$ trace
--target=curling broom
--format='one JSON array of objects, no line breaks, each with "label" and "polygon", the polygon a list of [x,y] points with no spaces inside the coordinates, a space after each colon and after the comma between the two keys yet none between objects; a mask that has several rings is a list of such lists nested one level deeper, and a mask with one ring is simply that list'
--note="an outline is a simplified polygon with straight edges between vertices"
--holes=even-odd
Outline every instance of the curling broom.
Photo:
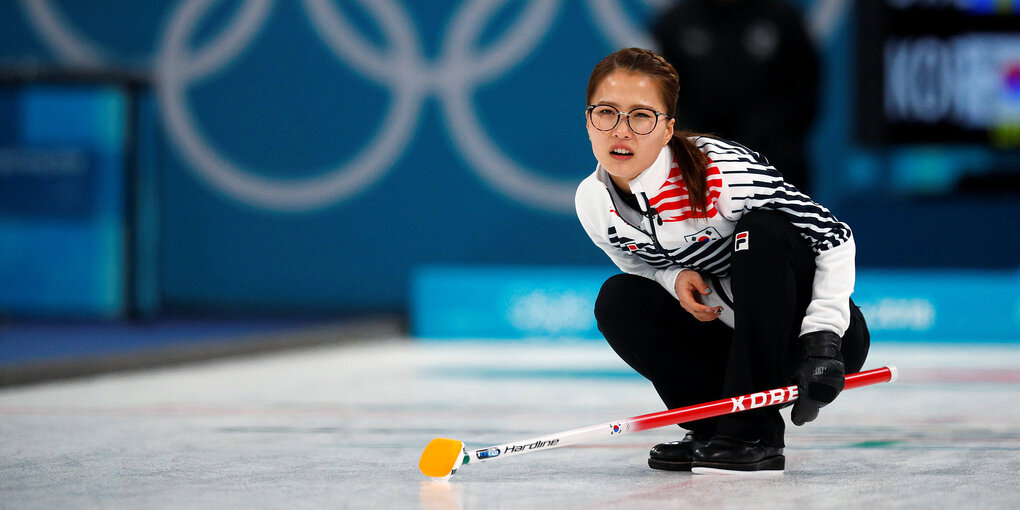
[{"label": "curling broom", "polygon": [[[420,458],[419,467],[423,474],[431,478],[447,479],[463,465],[499,460],[510,456],[578,444],[608,437],[616,436],[753,409],[786,403],[797,399],[798,393],[797,386],[793,385],[721,400],[628,418],[622,420],[590,426],[474,450],[469,453],[461,441],[444,438],[433,439],[425,448]],[[848,375],[845,379],[845,390],[886,382],[894,382],[897,377],[896,367],[883,367]]]}]

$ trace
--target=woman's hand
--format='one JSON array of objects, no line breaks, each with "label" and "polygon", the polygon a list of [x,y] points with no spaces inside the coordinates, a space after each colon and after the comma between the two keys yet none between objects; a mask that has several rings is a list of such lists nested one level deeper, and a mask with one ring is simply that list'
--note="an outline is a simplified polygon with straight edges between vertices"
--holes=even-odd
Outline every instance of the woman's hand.
[{"label": "woman's hand", "polygon": [[680,272],[675,281],[675,291],[681,305],[684,309],[700,321],[707,322],[717,319],[723,307],[710,307],[701,303],[701,296],[710,294],[711,290],[705,283],[699,273],[694,270],[685,270]]}]

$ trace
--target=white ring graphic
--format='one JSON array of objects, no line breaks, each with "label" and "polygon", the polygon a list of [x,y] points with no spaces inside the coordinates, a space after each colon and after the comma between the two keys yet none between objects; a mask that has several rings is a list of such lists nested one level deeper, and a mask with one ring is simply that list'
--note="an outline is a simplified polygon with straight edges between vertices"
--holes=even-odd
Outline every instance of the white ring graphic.
[{"label": "white ring graphic", "polygon": [[444,41],[444,57],[439,66],[439,75],[444,77],[443,86],[436,91],[444,107],[444,116],[456,147],[478,174],[494,188],[517,200],[538,208],[570,214],[574,210],[573,199],[577,183],[573,181],[559,180],[538,175],[524,168],[507,156],[493,143],[479,120],[471,99],[471,89],[476,87],[484,80],[493,80],[498,72],[504,73],[530,53],[542,39],[557,16],[561,1],[534,0],[528,3],[522,21],[514,26],[513,34],[506,35],[491,46],[501,48],[484,55],[476,55],[468,52],[468,48],[473,46],[486,22],[503,2],[498,0],[483,0],[470,4],[455,17],[449,37]]},{"label": "white ring graphic", "polygon": [[[608,40],[609,44],[616,49],[630,47],[637,47],[649,49],[658,52],[658,46],[652,37],[648,35],[648,27],[634,23],[621,4],[621,0],[587,0],[588,6],[594,20]],[[669,0],[644,0],[644,4],[656,12],[663,9],[669,4]]]},{"label": "white ring graphic", "polygon": [[428,72],[423,67],[424,58],[418,44],[413,21],[390,0],[375,2],[368,0],[358,0],[359,4],[380,21],[386,40],[395,43],[388,53],[382,54],[357,35],[358,29],[349,23],[330,0],[303,0],[308,19],[317,33],[337,57],[356,68],[363,74],[381,83],[396,87],[411,81],[421,82],[421,77]]},{"label": "white ring graphic", "polygon": [[80,66],[98,66],[104,63],[105,59],[104,52],[88,39],[79,35],[65,20],[62,14],[51,6],[48,0],[21,0],[21,4],[30,22],[43,37],[43,38],[63,61]]},{"label": "white ring graphic", "polygon": [[[49,0],[20,0],[29,22],[61,60],[81,67],[104,67],[112,65],[116,59],[121,63],[127,63],[130,59],[125,58],[115,59],[112,52],[89,38],[78,33],[58,8],[53,7]],[[240,16],[258,16],[260,8],[258,3],[252,4],[247,2],[242,5]],[[218,39],[209,44],[209,53],[222,53],[224,44],[229,45],[231,42]],[[229,33],[235,37],[256,34],[247,34],[236,30]],[[254,24],[250,20],[241,20],[240,25],[249,27]],[[209,55],[200,55],[197,60],[209,60]]]},{"label": "white ring graphic", "polygon": [[[508,0],[468,0],[459,6],[443,39],[440,56],[434,64],[426,61],[419,44],[419,35],[407,11],[393,0],[354,0],[379,26],[387,43],[382,49],[367,41],[331,0],[301,0],[308,22],[335,56],[360,74],[386,88],[393,98],[378,131],[352,160],[303,179],[262,178],[223,157],[199,129],[185,96],[190,85],[229,65],[257,37],[273,9],[275,0],[246,0],[214,39],[195,51],[189,47],[189,38],[217,0],[182,0],[176,4],[159,41],[154,62],[158,99],[169,136],[193,171],[229,196],[254,206],[282,211],[310,210],[338,203],[370,186],[390,170],[414,134],[426,98],[433,94],[439,100],[452,143],[479,177],[498,192],[536,208],[572,214],[575,182],[543,176],[519,164],[496,145],[480,120],[472,96],[478,87],[503,76],[532,53],[561,13],[562,0],[529,0],[509,29],[483,51],[476,51],[483,31]],[[112,53],[79,34],[48,0],[20,0],[31,24],[63,61],[85,66],[107,65]],[[627,0],[586,0],[591,19],[612,47],[634,46],[655,47],[644,28],[635,23],[622,4]],[[663,8],[668,0],[634,0],[652,9]]]},{"label": "white ring graphic", "polygon": [[[231,58],[257,33],[272,7],[272,0],[259,0],[246,3],[246,9],[257,5],[259,10],[251,15],[242,16],[228,27],[231,32],[198,59],[190,59],[187,50],[188,38],[212,4],[212,0],[187,0],[171,19],[160,47],[157,67],[159,99],[171,137],[182,150],[184,157],[218,188],[238,200],[266,208],[284,211],[296,211],[314,209],[335,203],[351,196],[374,182],[389,170],[403,151],[393,149],[401,146],[413,129],[423,103],[423,89],[410,80],[390,87],[395,99],[385,116],[381,128],[367,145],[353,160],[314,177],[296,180],[261,177],[250,173],[221,157],[199,134],[185,100],[186,82],[202,76]],[[413,25],[394,26],[395,17],[383,17],[387,34],[411,32]],[[377,0],[378,5],[392,6],[392,2]]]}]

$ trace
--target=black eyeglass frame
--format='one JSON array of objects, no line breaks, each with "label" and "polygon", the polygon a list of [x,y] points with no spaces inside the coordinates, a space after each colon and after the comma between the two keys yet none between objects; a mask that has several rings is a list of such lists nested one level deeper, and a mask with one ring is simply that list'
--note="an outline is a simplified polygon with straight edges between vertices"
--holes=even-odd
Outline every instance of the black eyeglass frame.
[{"label": "black eyeglass frame", "polygon": [[[637,135],[647,135],[654,131],[657,126],[659,116],[663,116],[668,119],[672,119],[671,115],[650,108],[642,107],[633,109],[628,112],[623,112],[614,106],[606,104],[595,104],[587,106],[586,113],[592,126],[597,130],[605,132],[611,131],[618,126],[621,116],[626,116],[628,128]],[[598,107],[607,107],[612,109],[617,112],[617,117],[612,127],[605,129],[600,128],[596,126],[592,117],[591,112]],[[652,111],[655,115],[655,120],[651,129],[642,133],[635,130],[631,124],[631,115],[638,110]]]}]

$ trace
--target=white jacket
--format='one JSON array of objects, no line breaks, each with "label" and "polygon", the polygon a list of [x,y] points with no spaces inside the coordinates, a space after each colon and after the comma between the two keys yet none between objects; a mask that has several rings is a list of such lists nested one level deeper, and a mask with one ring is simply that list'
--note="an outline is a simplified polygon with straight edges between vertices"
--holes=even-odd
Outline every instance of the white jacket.
[{"label": "white jacket", "polygon": [[714,291],[703,301],[709,306],[723,306],[722,322],[734,327],[728,271],[733,250],[736,222],[747,212],[758,208],[781,212],[809,243],[816,256],[816,268],[812,298],[801,326],[801,334],[824,330],[843,335],[850,321],[849,300],[855,281],[855,246],[850,228],[838,220],[826,209],[784,181],[779,173],[760,155],[737,143],[699,136],[694,141],[710,160],[707,171],[708,189],[708,208],[705,214],[693,212],[689,205],[686,188],[668,146],[664,148],[655,162],[628,184],[637,197],[641,211],[632,209],[621,200],[601,165],[578,186],[575,204],[580,222],[595,244],[603,250],[622,271],[654,279],[675,297],[674,282],[681,271],[691,269],[699,271]]}]

